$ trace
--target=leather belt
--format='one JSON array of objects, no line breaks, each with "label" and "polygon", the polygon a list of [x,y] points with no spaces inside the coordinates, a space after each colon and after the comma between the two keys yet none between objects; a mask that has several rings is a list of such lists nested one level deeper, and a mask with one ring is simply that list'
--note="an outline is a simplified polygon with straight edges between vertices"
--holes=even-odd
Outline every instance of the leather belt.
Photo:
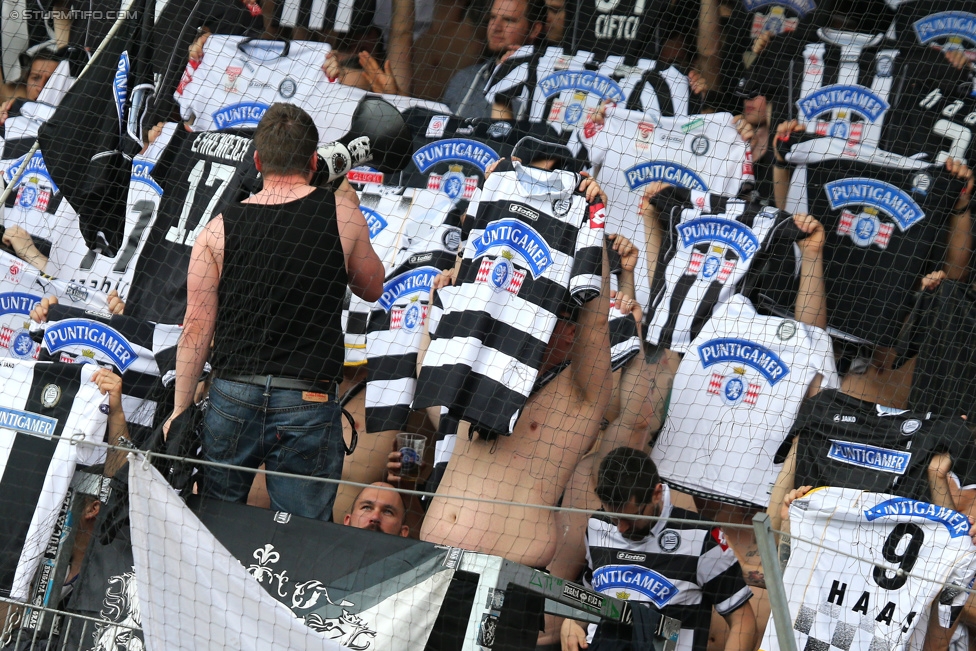
[{"label": "leather belt", "polygon": [[332,394],[337,387],[337,382],[328,380],[316,381],[269,375],[252,375],[218,374],[218,379],[270,388],[307,391],[311,392]]}]

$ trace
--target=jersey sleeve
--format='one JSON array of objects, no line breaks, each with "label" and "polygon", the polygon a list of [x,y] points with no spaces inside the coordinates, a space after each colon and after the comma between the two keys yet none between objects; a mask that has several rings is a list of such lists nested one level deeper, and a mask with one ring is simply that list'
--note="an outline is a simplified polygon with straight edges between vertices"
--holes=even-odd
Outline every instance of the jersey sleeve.
[{"label": "jersey sleeve", "polygon": [[570,280],[569,291],[574,300],[581,305],[598,296],[602,286],[602,269],[604,234],[604,228],[606,217],[606,206],[599,199],[587,205],[577,236],[572,274]]},{"label": "jersey sleeve", "polygon": [[811,354],[811,360],[821,376],[820,390],[831,389],[840,389],[840,380],[836,368],[832,344],[829,336],[824,330],[814,327],[810,327],[812,341]]},{"label": "jersey sleeve", "polygon": [[744,605],[752,596],[752,591],[745,583],[740,565],[726,539],[723,531],[718,527],[713,527],[706,537],[698,564],[697,578],[705,596],[710,599],[717,613],[721,615],[727,615]]}]

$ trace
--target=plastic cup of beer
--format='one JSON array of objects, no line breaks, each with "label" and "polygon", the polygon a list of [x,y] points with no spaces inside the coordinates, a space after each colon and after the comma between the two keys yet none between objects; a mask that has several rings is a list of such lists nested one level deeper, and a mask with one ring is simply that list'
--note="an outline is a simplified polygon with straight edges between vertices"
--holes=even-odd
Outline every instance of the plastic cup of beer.
[{"label": "plastic cup of beer", "polygon": [[415,479],[419,478],[421,465],[423,458],[426,442],[426,438],[424,435],[412,433],[399,433],[396,438],[398,450],[401,456],[401,466],[398,475],[403,478]]}]

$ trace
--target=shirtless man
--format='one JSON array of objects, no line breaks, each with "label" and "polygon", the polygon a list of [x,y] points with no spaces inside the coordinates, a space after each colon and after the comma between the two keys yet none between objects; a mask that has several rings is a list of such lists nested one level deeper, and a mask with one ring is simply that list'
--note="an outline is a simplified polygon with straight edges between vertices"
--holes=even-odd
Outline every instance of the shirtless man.
[{"label": "shirtless man", "polygon": [[[452,457],[421,529],[421,540],[497,555],[532,567],[545,567],[552,560],[556,545],[556,519],[549,507],[556,505],[577,463],[596,441],[601,418],[609,403],[612,389],[608,331],[609,293],[607,263],[604,253],[602,292],[581,307],[577,322],[572,322],[568,311],[560,313],[539,374],[540,378],[570,362],[551,380],[530,396],[511,436],[503,436],[491,442],[459,436]],[[578,188],[590,199],[602,193],[594,180],[585,177]],[[493,502],[469,501],[464,498],[485,499]]]}]

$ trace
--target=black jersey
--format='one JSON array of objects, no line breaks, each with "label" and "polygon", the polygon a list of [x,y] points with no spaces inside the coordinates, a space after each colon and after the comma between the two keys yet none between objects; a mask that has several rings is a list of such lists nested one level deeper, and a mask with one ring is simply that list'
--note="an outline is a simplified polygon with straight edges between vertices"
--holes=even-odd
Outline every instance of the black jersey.
[{"label": "black jersey", "polygon": [[[942,51],[932,48],[905,48],[905,64],[899,93],[884,131],[882,145],[885,149],[908,156],[924,154],[928,160],[941,165],[949,158],[972,161],[976,152],[973,131],[976,126],[976,95],[971,71],[958,71],[948,63]],[[976,14],[970,19],[976,25]]]},{"label": "black jersey", "polygon": [[682,5],[694,6],[693,15],[689,16],[692,22],[697,18],[697,4],[679,2],[670,7],[668,2],[660,0],[568,0],[565,4],[565,17],[566,23],[564,39],[568,51],[586,51],[595,53],[600,56],[613,55],[627,56],[632,59],[655,58],[660,48],[661,35],[656,28],[669,11],[682,12]]},{"label": "black jersey", "polygon": [[931,412],[951,419],[964,415],[972,422],[976,417],[976,292],[968,285],[953,281],[944,281],[935,292],[921,291],[909,321],[908,336],[899,342],[899,346],[904,348],[904,357],[917,356],[908,406],[919,413]]},{"label": "black jersey", "polygon": [[208,222],[230,203],[244,199],[257,187],[257,174],[253,160],[253,131],[194,132],[177,132],[152,174],[164,191],[152,229],[137,263],[127,301],[126,314],[142,319],[162,323],[182,323],[186,305],[186,275],[193,244]]},{"label": "black jersey", "polygon": [[910,305],[909,293],[921,275],[941,264],[949,217],[962,185],[941,166],[932,165],[924,160],[903,157],[837,138],[814,138],[794,145],[786,159],[801,166],[794,173],[787,210],[817,215],[827,234],[824,256],[829,325],[848,334],[884,346],[891,346]]},{"label": "black jersey", "polygon": [[795,485],[830,486],[886,493],[923,501],[931,500],[927,472],[930,459],[934,454],[946,452],[952,457],[953,469],[963,486],[976,483],[972,435],[961,419],[933,417],[929,414],[888,408],[851,397],[833,389],[822,391],[802,404],[790,436],[798,437]]}]

